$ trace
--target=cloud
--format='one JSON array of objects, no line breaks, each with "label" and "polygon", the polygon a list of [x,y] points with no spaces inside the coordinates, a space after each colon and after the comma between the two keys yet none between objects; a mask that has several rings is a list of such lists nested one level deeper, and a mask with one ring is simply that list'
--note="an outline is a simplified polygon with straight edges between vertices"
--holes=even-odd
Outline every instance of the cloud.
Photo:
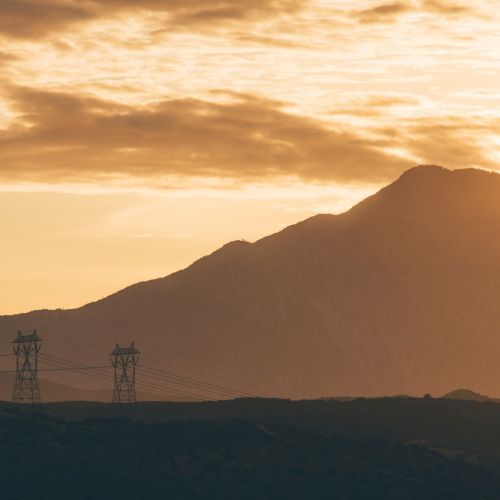
[{"label": "cloud", "polygon": [[133,176],[154,180],[168,175],[189,176],[227,177],[242,181],[284,176],[294,176],[307,180],[345,180],[382,181],[393,177],[410,164],[406,161],[383,152],[375,142],[351,131],[330,129],[324,124],[302,116],[285,112],[279,103],[249,95],[231,93],[231,102],[222,103],[190,98],[161,101],[153,106],[140,109],[83,96],[21,88],[12,89],[11,103],[22,116],[20,123],[0,133],[0,176],[9,180],[49,181],[94,180],[108,176]]},{"label": "cloud", "polygon": [[269,18],[279,14],[289,14],[298,10],[306,3],[298,0],[146,0],[139,2],[135,0],[86,0],[1,0],[0,5],[0,34],[12,37],[33,39],[55,32],[71,28],[74,24],[96,20],[125,13],[134,13],[157,12],[167,15],[169,26],[180,28],[191,26],[210,26],[221,22],[234,21],[252,21]]},{"label": "cloud", "polygon": [[399,128],[387,128],[382,133],[387,136],[386,143],[387,147],[400,147],[410,152],[421,163],[438,164],[455,168],[466,167],[478,167],[494,169],[498,169],[499,165],[493,155],[497,152],[492,144],[488,145],[488,139],[500,133],[500,124],[499,120],[484,119],[477,117],[464,118],[459,116],[447,116],[443,117],[432,117],[409,120]]},{"label": "cloud", "polygon": [[280,36],[261,35],[256,33],[233,33],[231,37],[235,41],[244,43],[247,45],[260,45],[277,48],[286,49],[294,49],[307,47],[307,44],[302,41],[294,40]]},{"label": "cloud", "polygon": [[454,4],[449,2],[438,0],[424,0],[422,3],[423,9],[428,11],[437,13],[445,15],[457,15],[472,12],[470,8],[466,5]]},{"label": "cloud", "polygon": [[366,118],[371,117],[376,117],[387,116],[387,113],[391,111],[391,108],[398,107],[409,107],[421,105],[421,99],[413,95],[397,93],[398,94],[388,94],[376,94],[350,99],[340,103],[330,111],[332,115],[336,115],[357,116]]},{"label": "cloud", "polygon": [[395,94],[376,94],[367,97],[362,103],[364,106],[382,108],[401,105],[417,105],[420,103],[420,99],[413,95]]},{"label": "cloud", "polygon": [[26,38],[36,38],[49,32],[64,28],[76,22],[88,21],[93,18],[93,13],[91,9],[83,6],[84,2],[66,2],[62,0],[2,0],[0,3],[0,33],[13,37]]},{"label": "cloud", "polygon": [[353,13],[360,22],[368,22],[372,23],[379,22],[384,22],[388,20],[392,20],[394,17],[412,10],[412,5],[408,3],[398,2],[393,3],[383,4],[371,8],[360,10]]},{"label": "cloud", "polygon": [[7,62],[13,61],[18,59],[16,55],[12,53],[0,51],[0,65]]},{"label": "cloud", "polygon": [[432,0],[410,1],[403,1],[382,4],[362,10],[351,11],[351,15],[356,18],[359,22],[366,23],[376,23],[391,22],[397,19],[401,15],[412,12],[419,12],[435,14],[440,14],[446,16],[453,16],[472,12],[470,8],[464,5],[452,3],[441,0]]},{"label": "cloud", "polygon": [[[241,182],[293,176],[308,181],[344,181],[381,182],[391,179],[413,163],[434,163],[452,167],[475,166],[496,169],[493,152],[486,147],[488,138],[500,132],[499,120],[453,116],[399,119],[398,126],[359,129],[337,127],[286,111],[283,103],[251,95],[225,91],[214,92],[217,101],[190,98],[163,100],[149,106],[135,107],[82,95],[15,87],[11,89],[10,106],[21,117],[10,128],[0,132],[0,177],[4,180],[55,182],[90,181],[99,182],[103,179],[130,179],[160,185],[170,176],[224,178]],[[411,95],[368,95],[362,106],[351,108],[350,113],[382,109],[398,104],[412,104]]]},{"label": "cloud", "polygon": [[186,2],[179,2],[176,6],[172,5],[169,11],[173,16],[172,24],[177,25],[207,25],[214,22],[237,20],[255,20],[269,18],[281,13],[288,14],[298,11],[301,7],[301,2],[297,0],[272,0],[242,1],[228,0],[216,2],[212,5],[206,1],[195,2],[190,6],[186,6]]}]

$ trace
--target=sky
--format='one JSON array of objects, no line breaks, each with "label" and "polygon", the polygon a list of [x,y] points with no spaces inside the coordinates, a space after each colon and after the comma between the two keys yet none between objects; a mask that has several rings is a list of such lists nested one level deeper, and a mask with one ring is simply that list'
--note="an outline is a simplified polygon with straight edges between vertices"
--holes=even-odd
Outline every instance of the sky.
[{"label": "sky", "polygon": [[168,275],[233,239],[255,240],[318,213],[340,213],[417,164],[437,164],[450,168],[473,167],[500,171],[499,0],[489,2],[432,0],[379,1],[295,0],[1,0],[0,5],[0,228],[2,232],[0,315],[44,308],[71,308],[96,300],[135,282]]}]

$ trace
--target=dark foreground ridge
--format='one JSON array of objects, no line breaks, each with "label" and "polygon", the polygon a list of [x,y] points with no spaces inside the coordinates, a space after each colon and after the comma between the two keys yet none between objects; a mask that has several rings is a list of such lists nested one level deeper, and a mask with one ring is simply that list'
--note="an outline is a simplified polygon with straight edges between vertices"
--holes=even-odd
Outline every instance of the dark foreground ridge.
[{"label": "dark foreground ridge", "polygon": [[244,399],[220,402],[192,403],[140,403],[136,405],[117,405],[84,402],[43,404],[32,407],[0,403],[0,498],[5,499],[138,499],[142,498],[197,499],[387,499],[497,499],[500,488],[500,405],[496,403],[425,398],[381,398],[375,399],[294,401],[273,399]]}]

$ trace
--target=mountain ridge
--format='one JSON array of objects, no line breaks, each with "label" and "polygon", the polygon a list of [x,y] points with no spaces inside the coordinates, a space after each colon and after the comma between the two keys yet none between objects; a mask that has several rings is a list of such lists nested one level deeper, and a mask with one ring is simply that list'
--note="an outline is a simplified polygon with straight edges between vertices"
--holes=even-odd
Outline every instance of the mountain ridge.
[{"label": "mountain ridge", "polygon": [[364,207],[380,194],[406,180],[415,178],[415,175],[421,176],[422,174],[441,175],[452,172],[456,175],[458,173],[467,175],[470,174],[475,174],[499,176],[499,174],[481,169],[471,168],[467,168],[452,170],[436,165],[419,165],[405,170],[397,180],[364,199],[346,211],[338,214],[324,213],[316,214],[312,216],[286,227],[281,230],[261,238],[253,243],[242,239],[232,240],[224,244],[219,248],[208,254],[197,259],[192,263],[186,267],[173,272],[168,275],[146,280],[140,281],[127,286],[102,298],[91,301],[80,306],[72,308],[57,308],[53,309],[47,308],[37,309],[24,312],[2,315],[0,317],[18,316],[22,314],[28,314],[49,311],[67,311],[78,310],[87,307],[105,300],[131,288],[160,281],[183,272],[199,263],[216,255],[235,249],[247,249],[260,243],[266,241],[284,233],[306,225],[330,221],[336,218],[354,213]]},{"label": "mountain ridge", "polygon": [[496,394],[494,379],[500,377],[495,360],[500,354],[500,314],[494,305],[500,300],[500,175],[472,169],[451,171],[437,166],[419,166],[404,173],[399,179],[340,215],[319,214],[252,243],[235,240],[189,266],[164,278],[138,283],[100,300],[72,310],[43,311],[0,317],[1,333],[38,328],[49,350],[80,362],[96,362],[108,353],[114,342],[126,343],[135,340],[141,351],[143,362],[226,385],[228,380],[242,390],[268,396],[319,397],[337,394],[360,395],[446,393],[457,387],[472,385],[485,393]]}]

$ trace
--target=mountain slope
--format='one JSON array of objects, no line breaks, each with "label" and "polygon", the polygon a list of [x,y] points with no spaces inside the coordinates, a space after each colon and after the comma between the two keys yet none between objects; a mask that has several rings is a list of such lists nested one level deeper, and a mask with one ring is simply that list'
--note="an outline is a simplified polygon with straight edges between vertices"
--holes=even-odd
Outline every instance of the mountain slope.
[{"label": "mountain slope", "polygon": [[123,343],[135,340],[141,351],[141,362],[259,394],[295,397],[316,397],[332,395],[358,395],[444,393],[461,386],[499,396],[500,313],[500,175],[470,169],[453,171],[430,166],[411,169],[395,182],[342,215],[319,215],[252,244],[234,241],[182,271],[161,279],[137,284],[107,298],[75,310],[41,311],[0,318],[1,344],[6,345],[16,330],[37,328],[45,340],[44,350],[79,361],[93,363],[105,362],[115,340]]}]

